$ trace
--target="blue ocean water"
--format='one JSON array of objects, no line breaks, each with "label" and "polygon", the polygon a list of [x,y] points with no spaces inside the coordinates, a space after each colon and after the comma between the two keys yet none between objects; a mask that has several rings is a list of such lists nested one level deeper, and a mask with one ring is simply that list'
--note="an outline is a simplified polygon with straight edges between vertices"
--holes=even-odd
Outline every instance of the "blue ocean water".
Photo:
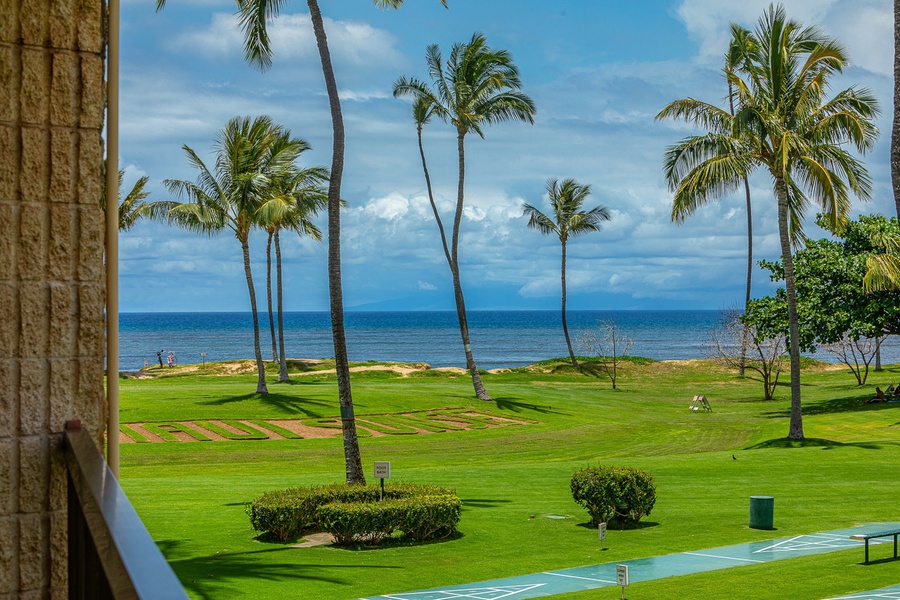
[{"label": "blue ocean water", "polygon": [[[120,318],[120,370],[136,370],[157,360],[157,352],[163,351],[163,362],[170,349],[181,364],[249,358],[254,355],[251,313],[121,313]],[[345,318],[348,352],[351,361],[377,360],[386,361],[427,362],[433,367],[464,366],[465,362],[455,311],[440,312],[346,312]],[[471,311],[468,316],[472,346],[478,367],[485,369],[522,366],[549,358],[567,356],[559,311]],[[630,354],[659,360],[702,358],[707,356],[705,343],[720,314],[714,310],[678,311],[570,311],[568,315],[569,330],[574,342],[584,330],[594,327],[599,319],[615,319],[623,333],[635,341]],[[294,358],[324,358],[334,356],[328,312],[289,312],[284,315],[286,356]],[[272,358],[268,318],[264,313],[260,318],[261,342],[264,360]],[[882,354],[884,363],[900,361],[900,346],[886,344]],[[820,351],[816,358],[835,363],[834,357]]]}]

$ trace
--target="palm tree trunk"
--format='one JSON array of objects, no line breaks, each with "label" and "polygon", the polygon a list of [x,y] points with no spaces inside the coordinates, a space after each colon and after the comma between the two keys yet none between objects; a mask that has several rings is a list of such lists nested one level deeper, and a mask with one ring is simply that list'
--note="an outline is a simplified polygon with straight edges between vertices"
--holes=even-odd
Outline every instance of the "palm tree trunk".
[{"label": "palm tree trunk", "polygon": [[265,377],[265,367],[262,359],[261,352],[259,324],[256,296],[252,278],[249,249],[249,245],[246,239],[241,239],[245,273],[249,292],[254,331],[254,346],[258,375],[257,394],[267,395],[268,393]]},{"label": "palm tree trunk", "polygon": [[275,227],[274,239],[276,258],[276,287],[277,307],[279,358],[279,374],[278,381],[283,383],[290,381],[286,363],[285,347],[284,342],[283,311],[283,300],[282,267],[280,245],[279,227]]},{"label": "palm tree trunk", "polygon": [[321,13],[316,0],[307,0],[327,89],[333,127],[333,153],[328,195],[328,269],[331,317],[344,447],[346,481],[348,485],[358,484],[365,485],[366,481],[362,466],[354,413],[344,324],[342,293],[340,249],[340,195],[344,153],[344,129],[340,102]]},{"label": "palm tree trunk", "polygon": [[566,307],[567,294],[566,289],[566,242],[562,240],[561,279],[562,301],[562,324],[565,337],[569,354],[574,368],[578,369],[579,366],[573,350],[567,326]]},{"label": "palm tree trunk", "polygon": [[278,357],[275,334],[275,324],[273,316],[272,283],[272,266],[271,253],[273,236],[273,232],[269,231],[266,250],[267,268],[267,276],[266,280],[267,292],[267,305],[270,328],[270,332],[273,361],[277,361]]},{"label": "palm tree trunk", "polygon": [[[744,182],[747,212],[748,245],[746,286],[745,299],[745,315],[749,309],[749,304],[751,297],[751,291],[753,264],[752,221],[751,199],[748,179],[745,175]],[[740,359],[739,372],[740,377],[744,377],[748,343],[749,331],[749,326],[745,324],[743,329],[741,355]]]},{"label": "palm tree trunk", "polygon": [[464,199],[465,160],[464,149],[464,131],[458,131],[459,178],[458,183],[458,196],[452,236],[451,255],[451,268],[457,312],[466,361],[466,368],[470,373],[477,399],[485,400],[492,400],[486,390],[480,377],[470,343],[464,299],[459,273],[458,250],[459,237]]},{"label": "palm tree trunk", "polygon": [[452,258],[447,243],[444,227],[434,199],[430,176],[427,166],[422,137],[422,125],[417,125],[418,142],[429,199],[439,230],[442,245],[448,265],[452,268]]},{"label": "palm tree trunk", "polygon": [[776,191],[778,198],[778,220],[788,309],[789,331],[789,348],[791,379],[791,411],[789,433],[788,438],[793,439],[804,439],[802,420],[800,376],[800,342],[794,270],[792,253],[788,222],[789,217],[787,187],[783,178],[779,177],[776,180]]},{"label": "palm tree trunk", "polygon": [[894,0],[894,103],[890,157],[892,186],[897,216],[900,220],[900,0]]}]

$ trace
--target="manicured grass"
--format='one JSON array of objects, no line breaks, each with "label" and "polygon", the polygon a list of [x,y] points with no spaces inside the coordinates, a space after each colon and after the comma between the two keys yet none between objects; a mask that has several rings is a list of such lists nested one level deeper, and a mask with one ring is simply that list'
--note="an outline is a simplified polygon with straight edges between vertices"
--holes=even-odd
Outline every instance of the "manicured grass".
[{"label": "manicured grass", "polygon": [[[848,527],[865,522],[900,520],[900,480],[893,475],[900,455],[900,404],[865,405],[874,387],[900,380],[900,367],[873,375],[866,389],[858,388],[849,372],[808,368],[803,375],[805,443],[787,442],[789,391],[784,385],[773,402],[759,401],[761,384],[701,362],[624,364],[616,392],[605,379],[571,372],[558,362],[539,365],[549,373],[518,371],[484,376],[494,402],[477,401],[467,377],[431,372],[402,378],[381,372],[354,374],[354,400],[357,416],[453,408],[531,421],[535,424],[427,434],[361,438],[364,469],[370,474],[374,460],[391,460],[393,478],[455,488],[463,500],[462,537],[441,543],[344,551],[328,546],[301,549],[257,540],[244,513],[244,503],[270,489],[342,481],[344,469],[341,439],[132,444],[122,445],[122,478],[126,491],[193,598],[298,598],[345,599],[428,588]],[[268,398],[254,396],[254,376],[171,375],[157,380],[122,381],[122,422],[293,418],[330,419],[339,415],[334,377],[324,373],[294,377],[292,384],[271,384]],[[632,585],[628,598],[817,599],[900,583],[900,561],[863,566],[861,549]],[[585,511],[572,501],[568,482],[575,469],[598,463],[640,467],[655,476],[658,500],[642,529],[610,532],[602,554]],[[775,495],[775,532],[747,528],[749,495]],[[693,413],[686,409],[695,393],[709,397],[713,413]],[[565,597],[617,599],[617,587]],[[572,516],[561,520],[546,519],[547,514]]]}]

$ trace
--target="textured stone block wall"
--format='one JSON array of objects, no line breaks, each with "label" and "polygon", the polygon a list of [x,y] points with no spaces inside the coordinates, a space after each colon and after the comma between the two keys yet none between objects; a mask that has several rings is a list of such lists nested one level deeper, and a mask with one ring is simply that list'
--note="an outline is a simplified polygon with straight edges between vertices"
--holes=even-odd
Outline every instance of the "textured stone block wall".
[{"label": "textured stone block wall", "polygon": [[65,420],[78,418],[99,442],[105,420],[103,385],[105,286],[103,260],[103,217],[98,206],[102,182],[102,146],[104,71],[103,0],[0,0],[0,598],[65,598],[67,574],[66,539],[66,475],[60,446]]}]

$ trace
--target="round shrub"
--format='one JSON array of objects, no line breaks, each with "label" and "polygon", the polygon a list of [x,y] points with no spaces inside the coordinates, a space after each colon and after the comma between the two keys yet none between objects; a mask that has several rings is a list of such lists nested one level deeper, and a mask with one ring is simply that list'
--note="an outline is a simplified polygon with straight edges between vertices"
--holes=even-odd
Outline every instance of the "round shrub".
[{"label": "round shrub", "polygon": [[448,537],[456,532],[461,512],[461,503],[455,492],[434,486],[400,483],[385,487],[383,502],[379,502],[380,486],[347,486],[340,484],[307,488],[294,488],[266,493],[248,504],[247,510],[253,529],[269,533],[281,542],[314,531],[323,531],[333,534],[337,546],[358,543],[377,543],[397,530],[410,539],[417,542]]},{"label": "round shrub", "polygon": [[578,471],[572,476],[571,489],[574,500],[585,508],[591,516],[591,524],[596,526],[603,522],[614,526],[625,527],[634,526],[644,515],[649,515],[655,503],[656,491],[652,476],[640,469],[603,466],[593,466]]}]

